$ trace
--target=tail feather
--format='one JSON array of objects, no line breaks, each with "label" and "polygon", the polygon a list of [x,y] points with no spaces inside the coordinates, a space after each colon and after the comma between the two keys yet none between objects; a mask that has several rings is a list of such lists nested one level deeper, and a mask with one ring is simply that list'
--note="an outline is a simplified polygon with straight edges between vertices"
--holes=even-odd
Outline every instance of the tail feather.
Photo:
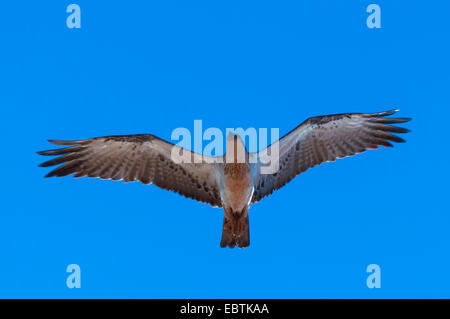
[{"label": "tail feather", "polygon": [[232,248],[236,246],[240,248],[244,248],[249,246],[250,242],[249,229],[248,214],[229,214],[225,213],[224,216],[222,237],[220,245],[223,248],[228,246],[228,247]]}]

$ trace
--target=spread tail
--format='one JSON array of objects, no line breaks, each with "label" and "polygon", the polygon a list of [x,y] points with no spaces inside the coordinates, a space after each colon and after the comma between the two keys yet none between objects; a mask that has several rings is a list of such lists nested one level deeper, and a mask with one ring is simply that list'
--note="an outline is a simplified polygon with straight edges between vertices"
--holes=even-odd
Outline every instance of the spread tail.
[{"label": "spread tail", "polygon": [[248,247],[250,243],[249,230],[248,214],[246,210],[244,210],[244,213],[229,213],[225,212],[224,216],[223,225],[223,230],[222,237],[220,245],[223,248],[227,246],[231,248],[238,246],[239,248],[243,248]]}]

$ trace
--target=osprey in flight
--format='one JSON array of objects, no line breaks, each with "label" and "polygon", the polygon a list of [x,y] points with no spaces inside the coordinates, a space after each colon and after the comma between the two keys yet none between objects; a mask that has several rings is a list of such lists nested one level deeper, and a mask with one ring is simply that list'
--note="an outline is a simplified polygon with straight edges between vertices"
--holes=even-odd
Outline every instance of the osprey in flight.
[{"label": "osprey in flight", "polygon": [[[309,118],[275,143],[258,153],[248,153],[241,138],[237,135],[231,133],[227,138],[226,155],[214,157],[204,156],[181,148],[149,134],[136,135],[108,136],[75,141],[48,140],[52,143],[69,147],[37,152],[42,155],[62,155],[39,165],[45,167],[62,164],[45,177],[74,175],[75,178],[85,176],[129,182],[137,180],[145,184],[152,183],[159,187],[177,192],[182,195],[224,209],[223,229],[220,247],[232,247],[237,246],[241,248],[249,246],[249,231],[248,212],[250,204],[256,203],[284,185],[298,175],[306,170],[322,163],[349,156],[382,146],[392,147],[391,141],[404,143],[403,139],[390,133],[406,133],[410,131],[392,124],[408,122],[410,118],[386,118],[399,110],[394,110],[376,113],[347,113]],[[270,151],[276,143],[278,148],[278,171],[263,175],[261,168],[262,162],[256,159],[264,151]],[[174,149],[188,155],[192,161],[185,162],[175,161],[172,155]],[[245,161],[237,161],[237,148],[244,149]],[[233,149],[233,160],[223,160]],[[202,161],[194,161],[196,157],[201,157]]]}]

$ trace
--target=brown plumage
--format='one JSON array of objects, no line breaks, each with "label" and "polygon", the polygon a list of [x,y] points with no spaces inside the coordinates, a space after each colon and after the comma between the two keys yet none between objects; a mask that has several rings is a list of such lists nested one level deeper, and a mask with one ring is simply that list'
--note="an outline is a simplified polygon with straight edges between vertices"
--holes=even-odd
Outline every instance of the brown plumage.
[{"label": "brown plumage", "polygon": [[393,110],[377,113],[347,113],[309,118],[279,140],[280,155],[279,162],[280,166],[277,173],[264,175],[258,173],[253,180],[255,189],[251,203],[257,202],[283,186],[295,177],[308,169],[325,162],[335,161],[336,159],[351,156],[369,149],[376,149],[380,146],[392,147],[391,141],[401,143],[406,141],[391,133],[408,133],[408,129],[392,125],[408,122],[411,118],[385,118],[399,110]]},{"label": "brown plumage", "polygon": [[[49,173],[45,177],[74,175],[74,177],[88,176],[128,182],[137,180],[145,184],[152,183],[162,188],[174,191],[184,196],[224,209],[223,232],[220,247],[247,247],[249,243],[249,222],[248,215],[249,205],[259,201],[287,183],[299,174],[314,166],[383,146],[392,147],[391,142],[405,142],[393,133],[408,133],[407,129],[392,125],[408,122],[410,118],[387,118],[398,110],[377,113],[347,113],[310,118],[280,139],[276,144],[279,148],[279,168],[275,173],[264,174],[261,169],[265,164],[260,161],[261,155],[274,149],[274,144],[257,153],[248,153],[241,138],[234,134],[227,136],[227,152],[224,156],[212,157],[204,156],[185,150],[149,134],[110,136],[71,141],[49,140],[53,144],[67,146],[59,149],[37,152],[42,155],[60,156],[40,164],[44,167],[61,165]],[[190,162],[181,162],[174,159],[173,154],[183,153]],[[243,162],[238,160],[242,154]]]}]

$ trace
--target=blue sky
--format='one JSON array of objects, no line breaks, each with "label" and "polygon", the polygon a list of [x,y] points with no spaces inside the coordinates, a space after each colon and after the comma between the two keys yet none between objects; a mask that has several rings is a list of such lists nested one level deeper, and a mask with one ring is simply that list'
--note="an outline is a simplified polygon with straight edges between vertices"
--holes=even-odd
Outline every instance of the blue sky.
[{"label": "blue sky", "polygon": [[[0,104],[2,112],[2,206],[0,216],[0,297],[115,298],[333,298],[450,297],[448,173],[448,135],[450,67],[448,3],[443,1],[377,1],[381,8],[381,29],[367,29],[366,22],[368,1],[188,1],[80,1],[82,29],[67,29],[66,1],[13,1],[2,3],[0,17]],[[97,179],[42,178],[49,170],[37,167],[44,159],[34,152],[51,148],[46,139],[77,139],[116,134],[152,133],[167,140],[175,127],[193,128],[194,119],[202,119],[204,127],[278,127],[282,136],[310,116],[347,112],[373,112],[400,108],[399,116],[412,117],[413,121],[404,125],[413,131],[405,136],[407,143],[369,152],[311,169],[250,209],[251,246],[245,250],[219,248],[223,211],[150,185],[105,181]],[[381,289],[368,289],[366,267],[373,263],[381,266]],[[81,289],[69,289],[66,285],[68,264],[81,266]]]}]

